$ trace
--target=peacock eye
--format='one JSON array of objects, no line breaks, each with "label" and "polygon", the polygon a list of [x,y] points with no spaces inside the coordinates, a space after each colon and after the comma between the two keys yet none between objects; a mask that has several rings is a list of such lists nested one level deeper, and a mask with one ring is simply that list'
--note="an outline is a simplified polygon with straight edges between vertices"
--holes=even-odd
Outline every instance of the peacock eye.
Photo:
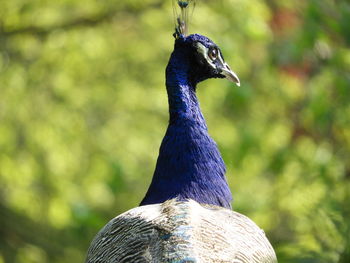
[{"label": "peacock eye", "polygon": [[209,50],[208,53],[210,59],[212,60],[216,60],[218,56],[218,52],[217,48],[213,48]]}]

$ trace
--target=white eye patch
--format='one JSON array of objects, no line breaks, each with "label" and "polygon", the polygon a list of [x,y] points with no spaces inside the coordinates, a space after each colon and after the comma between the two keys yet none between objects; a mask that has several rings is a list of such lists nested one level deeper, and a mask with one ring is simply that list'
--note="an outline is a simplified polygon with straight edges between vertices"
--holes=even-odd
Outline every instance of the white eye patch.
[{"label": "white eye patch", "polygon": [[[197,50],[199,53],[203,55],[203,56],[207,62],[212,68],[216,69],[218,67],[214,64],[214,60],[210,58],[209,53],[210,52],[209,48],[205,47],[204,45],[199,42],[197,42],[196,47],[197,45]],[[221,64],[224,64],[224,62],[221,56],[220,52],[218,52],[217,57],[215,60],[219,60]]]},{"label": "white eye patch", "polygon": [[197,41],[196,47],[197,45],[197,51],[201,54],[202,54],[205,59],[208,63],[208,64],[214,68],[216,68],[215,64],[213,62],[209,57],[208,55],[209,49],[202,44],[198,42]]}]

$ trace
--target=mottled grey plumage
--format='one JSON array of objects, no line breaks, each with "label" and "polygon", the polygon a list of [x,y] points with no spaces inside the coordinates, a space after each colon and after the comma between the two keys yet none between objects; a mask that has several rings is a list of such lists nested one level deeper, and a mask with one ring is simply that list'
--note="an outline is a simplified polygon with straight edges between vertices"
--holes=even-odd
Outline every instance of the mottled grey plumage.
[{"label": "mottled grey plumage", "polygon": [[125,262],[160,263],[164,262],[179,263],[191,262],[202,263],[268,263],[277,262],[275,253],[264,233],[255,223],[245,216],[225,208],[200,204],[192,200],[179,202],[174,199],[160,204],[143,206],[132,209],[111,220],[97,235],[92,242],[87,255],[86,263],[116,263]]}]

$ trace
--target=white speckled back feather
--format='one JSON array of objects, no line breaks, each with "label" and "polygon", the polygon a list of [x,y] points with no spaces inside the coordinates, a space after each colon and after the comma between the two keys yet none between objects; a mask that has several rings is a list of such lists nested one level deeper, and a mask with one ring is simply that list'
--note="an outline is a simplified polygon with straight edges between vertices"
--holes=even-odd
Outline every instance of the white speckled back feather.
[{"label": "white speckled back feather", "polygon": [[239,263],[243,262],[250,263],[268,263],[277,262],[275,253],[264,233],[255,223],[245,216],[231,210],[214,206],[202,205],[192,200],[179,202],[173,199],[160,204],[143,206],[132,209],[111,220],[96,236],[92,242],[88,252],[86,263],[112,263],[127,262],[158,263],[162,262],[181,263],[188,263],[192,262],[201,263]]}]

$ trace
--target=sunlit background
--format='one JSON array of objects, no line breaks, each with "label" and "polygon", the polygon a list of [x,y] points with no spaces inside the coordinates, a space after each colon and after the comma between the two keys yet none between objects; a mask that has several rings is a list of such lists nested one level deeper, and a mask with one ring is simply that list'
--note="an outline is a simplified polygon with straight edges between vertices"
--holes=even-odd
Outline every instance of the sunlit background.
[{"label": "sunlit background", "polygon": [[[165,68],[174,43],[171,0],[85,1],[12,0],[1,2],[0,11],[0,263],[83,262],[89,243],[98,230],[113,217],[139,204],[149,185],[160,145],[168,120],[166,92],[164,86]],[[307,0],[303,1],[253,0],[198,0],[189,32],[207,35],[221,47],[226,60],[239,76],[242,84],[240,88],[224,80],[210,80],[199,85],[198,94],[212,137],[217,141],[228,169],[227,175],[234,197],[234,209],[248,216],[263,228],[275,249],[280,262],[350,263],[350,3],[346,0]]]}]

